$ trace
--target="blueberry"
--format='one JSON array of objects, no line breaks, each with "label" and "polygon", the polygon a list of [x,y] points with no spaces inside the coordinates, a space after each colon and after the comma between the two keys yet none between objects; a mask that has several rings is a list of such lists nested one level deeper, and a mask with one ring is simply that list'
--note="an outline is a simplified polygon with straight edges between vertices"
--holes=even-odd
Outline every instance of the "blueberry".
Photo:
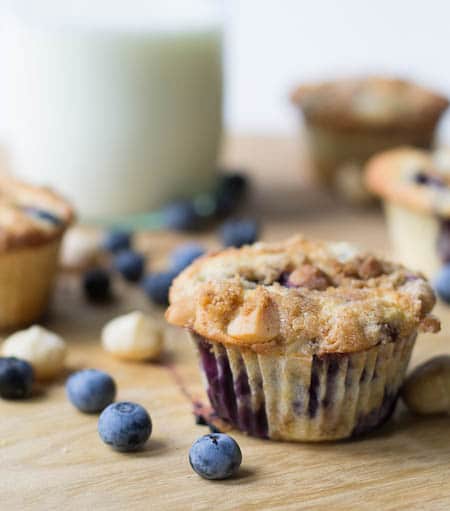
[{"label": "blueberry", "polygon": [[248,188],[248,180],[242,173],[234,173],[224,174],[219,177],[215,195],[216,197],[216,211],[218,216],[225,216],[233,212],[246,193]]},{"label": "blueberry", "polygon": [[103,242],[103,246],[108,252],[116,253],[122,250],[126,250],[130,248],[131,244],[131,239],[132,235],[131,232],[123,230],[112,230],[106,234]]},{"label": "blueberry", "polygon": [[148,297],[156,303],[163,306],[168,304],[169,290],[173,280],[176,276],[176,272],[170,271],[166,271],[168,272],[151,273],[144,278],[142,285],[144,290]]},{"label": "blueberry", "polygon": [[61,219],[53,213],[49,212],[49,211],[34,207],[25,207],[24,210],[27,214],[38,219],[45,221],[56,226],[61,224]]},{"label": "blueberry", "polygon": [[254,243],[258,237],[258,225],[256,221],[249,219],[245,220],[229,220],[222,225],[221,234],[222,241],[225,246],[229,246],[240,247],[244,245]]},{"label": "blueberry", "polygon": [[162,210],[163,220],[165,227],[176,230],[192,230],[198,227],[199,225],[200,218],[195,209],[194,205],[191,201],[181,200],[166,205]]},{"label": "blueberry", "polygon": [[204,249],[200,245],[193,243],[187,243],[178,247],[172,252],[170,257],[171,261],[171,267],[175,273],[179,273],[193,262],[197,258],[204,254]]},{"label": "blueberry", "polygon": [[195,472],[205,479],[225,479],[230,477],[238,471],[242,461],[242,453],[236,441],[228,435],[220,433],[212,433],[199,438],[194,443],[189,452],[189,459],[191,466]]},{"label": "blueberry", "polygon": [[22,399],[30,396],[31,394],[34,377],[32,366],[28,362],[12,357],[0,357],[0,397],[7,399]]},{"label": "blueberry", "polygon": [[205,223],[205,221],[211,219],[216,215],[217,209],[217,203],[216,196],[212,193],[203,193],[196,195],[193,199],[193,206],[196,213],[202,220],[202,223]]},{"label": "blueberry", "polygon": [[111,284],[109,272],[101,268],[94,268],[86,272],[83,277],[83,286],[86,297],[93,302],[106,302],[111,296]]},{"label": "blueberry", "polygon": [[110,405],[101,413],[98,424],[98,431],[101,438],[104,442],[120,452],[133,451],[141,448],[146,442],[150,436],[152,429],[152,423],[150,417],[145,409],[140,405],[130,402],[119,402]]},{"label": "blueberry", "polygon": [[428,173],[424,171],[418,171],[414,174],[413,178],[416,184],[423,185],[429,185],[434,186],[439,188],[446,186],[445,182],[439,177]]},{"label": "blueberry", "polygon": [[119,273],[127,280],[132,282],[136,282],[140,280],[144,271],[145,261],[144,256],[138,253],[131,250],[125,250],[120,252],[115,256],[114,261],[114,266]]},{"label": "blueberry", "polygon": [[69,377],[66,383],[66,389],[67,395],[72,404],[81,411],[87,413],[99,413],[114,401],[116,393],[116,385],[112,377],[105,372],[93,369],[86,369],[75,373]]},{"label": "blueberry", "polygon": [[445,302],[450,304],[450,264],[446,264],[448,265],[443,266],[435,277],[434,284],[435,289],[439,297]]}]

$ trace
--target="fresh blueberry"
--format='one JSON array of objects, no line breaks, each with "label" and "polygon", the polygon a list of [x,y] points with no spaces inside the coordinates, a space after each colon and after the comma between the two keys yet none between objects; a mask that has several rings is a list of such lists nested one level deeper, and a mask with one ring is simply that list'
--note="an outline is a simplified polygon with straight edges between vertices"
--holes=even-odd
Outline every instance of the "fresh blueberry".
[{"label": "fresh blueberry", "polygon": [[122,250],[126,250],[130,248],[132,235],[131,232],[122,230],[112,230],[106,234],[103,242],[103,246],[108,252],[116,253]]},{"label": "fresh blueberry", "polygon": [[151,273],[144,278],[142,285],[144,290],[148,297],[156,303],[163,306],[168,304],[169,290],[173,280],[176,276],[176,272],[170,271],[166,271],[168,272]]},{"label": "fresh blueberry", "polygon": [[202,220],[202,225],[204,225],[206,220],[212,219],[216,215],[217,209],[217,200],[215,194],[206,192],[207,193],[201,193],[197,195],[193,198],[193,206],[196,213]]},{"label": "fresh blueberry", "polygon": [[175,273],[179,273],[188,266],[196,259],[204,254],[204,249],[200,245],[193,243],[189,243],[182,245],[178,246],[171,254],[170,258],[171,262],[171,267]]},{"label": "fresh blueberry", "polygon": [[194,443],[189,452],[189,459],[191,466],[195,472],[205,479],[225,479],[230,477],[238,471],[242,461],[242,453],[236,441],[228,435],[220,433],[212,433],[199,438]]},{"label": "fresh blueberry", "polygon": [[221,234],[222,241],[225,246],[241,247],[241,246],[254,243],[258,237],[258,225],[256,221],[249,219],[245,220],[229,220],[222,225]]},{"label": "fresh blueberry", "polygon": [[32,366],[28,362],[12,357],[0,357],[0,397],[7,399],[22,399],[30,396],[31,394],[34,377]]},{"label": "fresh blueberry", "polygon": [[117,271],[127,280],[132,282],[136,282],[140,280],[144,271],[145,264],[145,260],[144,256],[138,253],[131,250],[125,250],[120,252],[115,256],[114,261],[114,266]]},{"label": "fresh blueberry", "polygon": [[435,289],[439,297],[445,302],[450,304],[450,264],[446,264],[448,265],[443,266],[435,277],[434,284]]},{"label": "fresh blueberry", "polygon": [[105,270],[101,268],[94,268],[86,272],[83,277],[83,286],[86,297],[93,302],[106,302],[111,296],[111,282],[109,273]]},{"label": "fresh blueberry", "polygon": [[246,193],[248,188],[248,180],[243,174],[235,172],[235,173],[224,174],[219,177],[215,195],[216,197],[216,212],[218,216],[225,216],[233,212]]},{"label": "fresh blueberry", "polygon": [[101,413],[98,424],[98,431],[101,438],[104,442],[120,452],[133,451],[141,448],[146,442],[150,436],[152,429],[152,423],[150,417],[145,409],[140,405],[130,402],[119,402],[110,405]]},{"label": "fresh blueberry", "polygon": [[61,219],[54,214],[46,210],[34,207],[25,207],[24,210],[27,214],[36,218],[47,222],[54,225],[58,225],[61,224]]},{"label": "fresh blueberry", "polygon": [[177,230],[192,230],[198,227],[200,219],[195,209],[194,205],[191,201],[181,200],[166,205],[162,211],[164,224],[166,228]]},{"label": "fresh blueberry", "polygon": [[114,401],[116,393],[116,385],[112,377],[105,372],[93,369],[86,369],[75,373],[68,378],[66,385],[66,391],[69,399],[73,405],[81,411],[87,413],[97,413],[103,410]]}]

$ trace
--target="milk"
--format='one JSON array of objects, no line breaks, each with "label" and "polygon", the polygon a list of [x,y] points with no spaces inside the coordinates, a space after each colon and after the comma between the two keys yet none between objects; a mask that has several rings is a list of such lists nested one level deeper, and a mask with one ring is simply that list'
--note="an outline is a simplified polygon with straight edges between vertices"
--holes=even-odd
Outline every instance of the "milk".
[{"label": "milk", "polygon": [[[8,75],[4,93],[10,108],[7,116],[13,169],[26,179],[55,187],[72,200],[85,218],[103,218],[154,209],[170,199],[189,196],[212,187],[221,135],[222,79],[220,26],[215,21],[183,20],[176,10],[156,19],[151,9],[133,12],[135,23],[130,22],[130,2],[126,2],[128,17],[120,17],[120,8],[112,11],[117,16],[101,16],[93,21],[86,16],[72,17],[68,23],[57,23],[47,18],[21,20],[8,29]],[[146,6],[158,7],[162,3],[149,1]],[[193,2],[180,2],[185,6]],[[117,7],[120,3],[108,2]]]}]

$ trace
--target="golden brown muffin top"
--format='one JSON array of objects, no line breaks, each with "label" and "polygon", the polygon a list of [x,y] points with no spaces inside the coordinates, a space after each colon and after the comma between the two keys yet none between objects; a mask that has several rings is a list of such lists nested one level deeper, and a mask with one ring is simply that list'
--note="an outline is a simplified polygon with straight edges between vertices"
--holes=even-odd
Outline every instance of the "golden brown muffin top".
[{"label": "golden brown muffin top", "polygon": [[381,343],[391,342],[400,337],[413,335],[418,328],[437,331],[440,323],[429,315],[435,303],[434,293],[424,277],[401,266],[361,252],[347,243],[331,243],[311,241],[298,236],[281,243],[259,243],[239,249],[233,248],[199,258],[176,278],[170,291],[170,305],[165,315],[169,323],[187,328],[211,341],[248,348],[258,352],[278,350],[295,355],[332,352],[345,353],[364,350]]},{"label": "golden brown muffin top", "polygon": [[375,194],[394,203],[416,211],[435,215],[446,218],[450,217],[450,148],[442,148],[434,152],[430,152],[409,147],[402,147],[378,153],[368,161],[365,168],[365,180],[368,188]]},{"label": "golden brown muffin top", "polygon": [[432,129],[448,105],[448,99],[425,88],[408,81],[399,79],[376,77],[367,77],[329,81],[313,84],[307,84],[299,86],[292,94],[292,101],[300,106],[307,120],[315,124],[352,130],[381,130],[400,129],[405,130]]},{"label": "golden brown muffin top", "polygon": [[61,235],[74,218],[74,213],[70,205],[61,197],[47,188],[34,186],[18,180],[8,175],[0,174],[0,251],[38,245],[55,239]]}]

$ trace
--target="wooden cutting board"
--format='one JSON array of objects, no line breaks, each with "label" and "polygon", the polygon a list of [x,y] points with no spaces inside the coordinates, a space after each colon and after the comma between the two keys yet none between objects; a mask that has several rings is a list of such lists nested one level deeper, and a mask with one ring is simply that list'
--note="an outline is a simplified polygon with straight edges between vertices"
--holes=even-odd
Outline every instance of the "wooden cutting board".
[{"label": "wooden cutting board", "polygon": [[[207,432],[207,427],[195,425],[191,401],[205,399],[193,349],[183,332],[167,327],[165,354],[160,362],[142,364],[119,362],[101,350],[99,338],[103,324],[117,314],[140,308],[162,318],[161,312],[150,305],[138,289],[116,281],[116,302],[104,307],[89,306],[81,296],[78,276],[61,275],[46,326],[65,336],[69,346],[68,371],[94,366],[112,373],[118,384],[118,399],[140,402],[150,412],[154,427],[153,435],[144,451],[133,454],[118,454],[101,443],[96,430],[98,417],[79,414],[65,398],[64,378],[44,388],[28,402],[0,401],[0,509],[79,510],[104,509],[113,510],[262,509],[285,510],[311,509],[342,510],[360,509],[377,510],[421,509],[446,510],[450,508],[450,418],[416,419],[400,405],[393,421],[378,433],[358,441],[313,445],[262,441],[232,431],[243,452],[243,465],[238,478],[216,483],[202,480],[189,468],[188,451],[194,439]],[[228,144],[227,161],[247,164],[258,179],[251,207],[264,222],[264,240],[280,239],[299,230],[310,236],[355,241],[370,249],[386,250],[387,246],[382,216],[378,211],[356,212],[337,205],[331,200],[303,188],[297,169],[297,144],[288,140],[239,139]],[[414,352],[412,365],[437,353],[449,352],[450,311],[442,306],[436,311],[443,321],[443,333],[420,337]],[[161,264],[168,249],[186,238],[168,233],[140,235],[139,245],[150,254],[155,267]],[[214,235],[205,235],[203,241],[210,246],[218,246]]]}]

